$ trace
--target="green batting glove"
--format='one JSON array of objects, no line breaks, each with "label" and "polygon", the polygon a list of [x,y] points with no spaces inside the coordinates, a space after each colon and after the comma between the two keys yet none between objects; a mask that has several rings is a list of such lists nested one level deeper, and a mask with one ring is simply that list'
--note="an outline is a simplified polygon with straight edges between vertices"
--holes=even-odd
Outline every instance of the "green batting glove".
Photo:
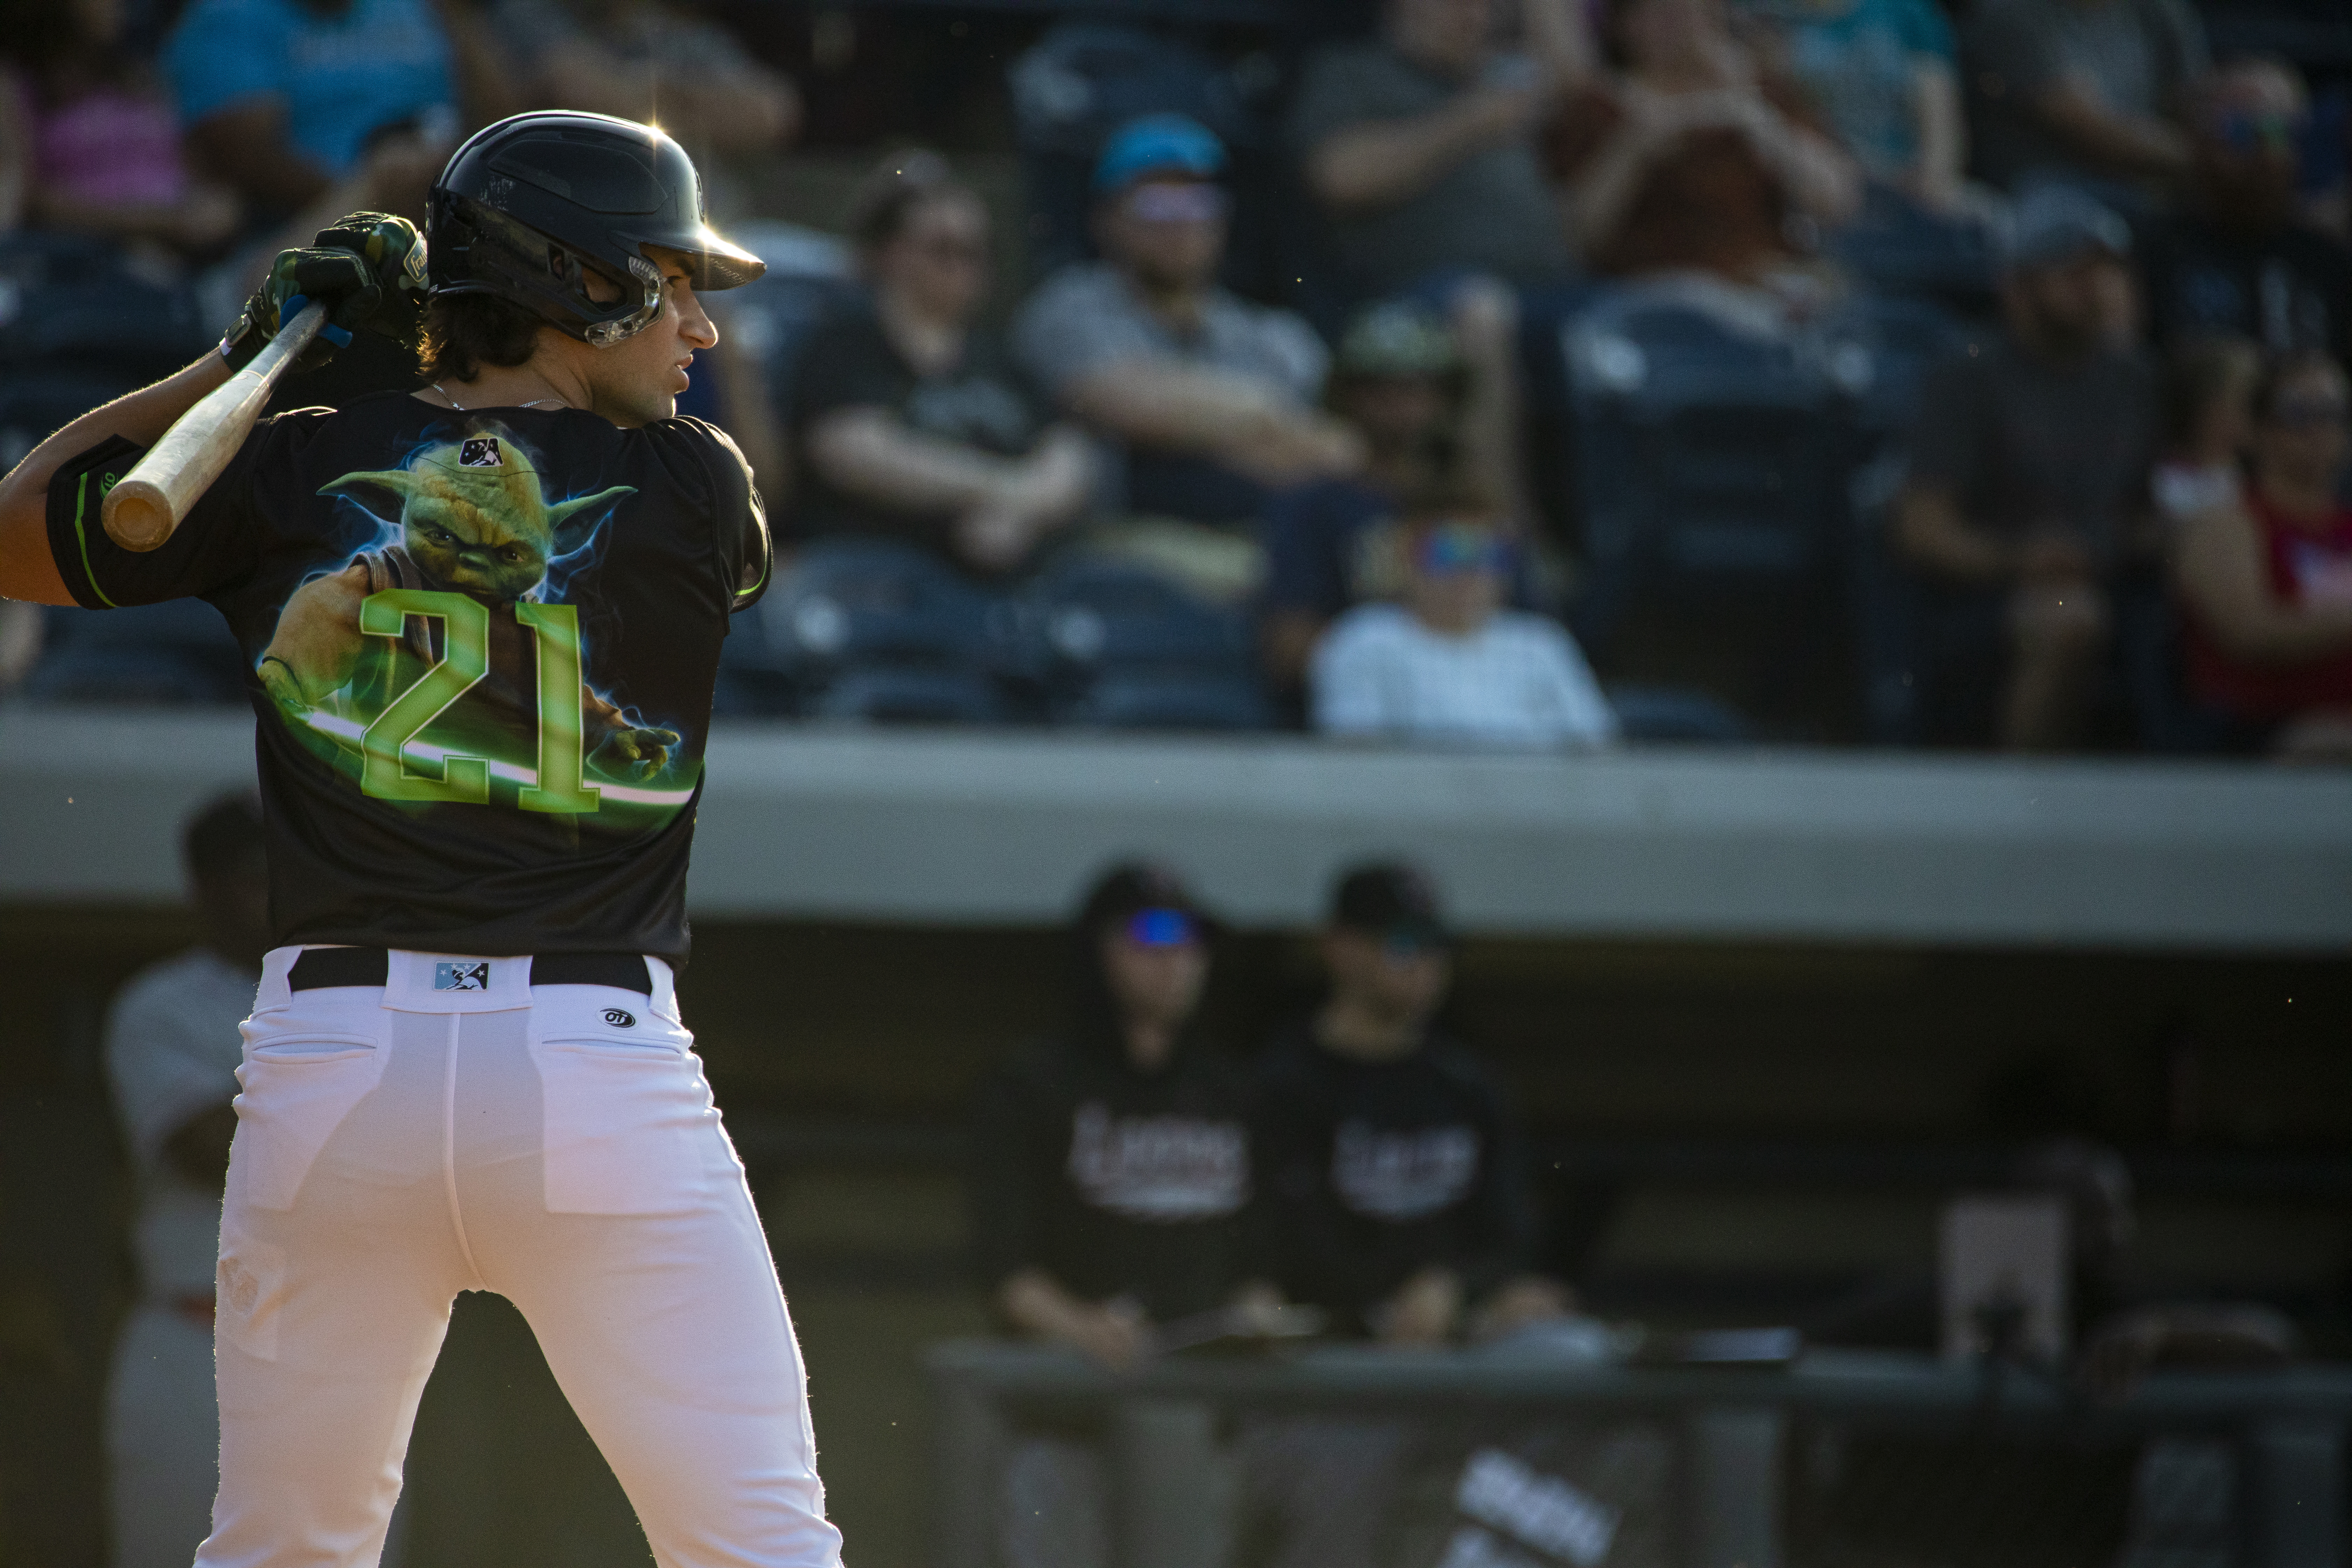
[{"label": "green batting glove", "polygon": [[330,309],[329,323],[295,364],[297,372],[324,365],[355,331],[370,331],[401,342],[414,341],[427,293],[424,238],[407,220],[383,214],[357,213],[320,232],[313,247],[280,252],[262,285],[252,295],[218,348],[231,370],[243,368],[278,332],[289,300],[323,301]]}]

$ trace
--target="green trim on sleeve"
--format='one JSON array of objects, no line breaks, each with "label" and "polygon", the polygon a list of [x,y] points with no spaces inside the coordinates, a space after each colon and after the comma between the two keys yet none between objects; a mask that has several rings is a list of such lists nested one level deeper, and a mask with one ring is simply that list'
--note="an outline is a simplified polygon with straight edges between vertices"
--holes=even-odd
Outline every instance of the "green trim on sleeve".
[{"label": "green trim on sleeve", "polygon": [[86,468],[78,478],[74,521],[75,531],[86,582],[93,594],[110,608],[121,608],[102,589],[90,564],[86,526],[87,497],[90,476]]}]

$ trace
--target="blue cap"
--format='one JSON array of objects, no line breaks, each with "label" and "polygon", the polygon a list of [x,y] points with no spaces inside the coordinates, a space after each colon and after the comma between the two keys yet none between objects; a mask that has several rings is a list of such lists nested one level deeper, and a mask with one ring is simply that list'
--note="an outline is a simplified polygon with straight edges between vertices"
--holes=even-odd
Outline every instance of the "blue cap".
[{"label": "blue cap", "polygon": [[1092,190],[1098,195],[1111,195],[1150,174],[1166,173],[1202,179],[1214,179],[1223,173],[1226,162],[1224,147],[1213,132],[1191,117],[1173,113],[1157,113],[1130,121],[1111,133],[1101,149],[1092,178]]}]

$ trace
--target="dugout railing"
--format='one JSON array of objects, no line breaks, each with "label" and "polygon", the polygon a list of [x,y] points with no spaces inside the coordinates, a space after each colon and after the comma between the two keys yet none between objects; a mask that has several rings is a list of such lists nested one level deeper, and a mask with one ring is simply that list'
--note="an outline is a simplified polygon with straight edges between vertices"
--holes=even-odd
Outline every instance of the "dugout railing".
[{"label": "dugout railing", "polygon": [[1790,1548],[1792,1445],[1801,1430],[1940,1436],[1998,1444],[2123,1445],[2187,1436],[2225,1444],[2236,1459],[2233,1540],[2224,1560],[2249,1568],[2334,1568],[2345,1561],[2345,1428],[2352,1415],[2352,1366],[2308,1365],[2245,1372],[2157,1372],[2118,1398],[2094,1399],[2068,1382],[2021,1368],[1898,1353],[1813,1351],[1782,1369],[1580,1364],[1489,1352],[1404,1352],[1329,1345],[1269,1357],[1172,1357],[1118,1377],[1060,1348],[961,1340],[935,1346],[926,1360],[936,1405],[935,1568],[997,1568],[1004,1459],[1024,1430],[1090,1423],[1107,1458],[1111,1568],[1215,1568],[1224,1533],[1212,1517],[1223,1435],[1249,1415],[1378,1415],[1454,1427],[1640,1415],[1674,1434],[1676,1558],[1689,1568],[1802,1568]]}]

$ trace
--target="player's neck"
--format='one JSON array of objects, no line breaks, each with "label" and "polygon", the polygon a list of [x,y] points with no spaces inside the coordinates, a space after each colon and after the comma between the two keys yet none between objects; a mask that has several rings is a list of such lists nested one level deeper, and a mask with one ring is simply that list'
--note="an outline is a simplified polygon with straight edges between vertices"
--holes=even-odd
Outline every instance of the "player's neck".
[{"label": "player's neck", "polygon": [[543,349],[520,366],[480,365],[471,379],[441,378],[427,388],[425,395],[438,394],[440,399],[461,410],[526,406],[558,406],[590,409],[595,401],[584,377],[575,368]]}]

